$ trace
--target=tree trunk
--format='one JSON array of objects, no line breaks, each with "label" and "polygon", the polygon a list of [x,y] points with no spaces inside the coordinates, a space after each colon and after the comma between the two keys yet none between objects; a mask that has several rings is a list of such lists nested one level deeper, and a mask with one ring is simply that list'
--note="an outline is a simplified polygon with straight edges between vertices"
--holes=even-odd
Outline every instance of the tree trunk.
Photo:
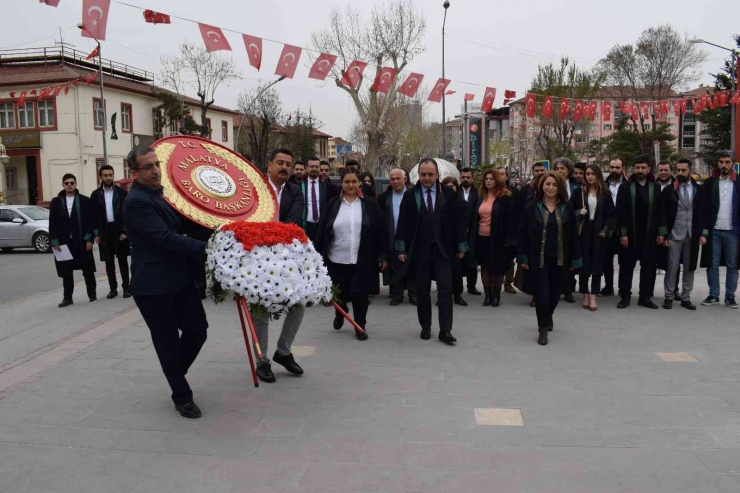
[{"label": "tree trunk", "polygon": [[382,134],[379,132],[367,132],[368,140],[367,153],[365,159],[364,169],[371,172],[375,176],[377,176],[379,171],[380,155],[383,143]]},{"label": "tree trunk", "polygon": [[201,137],[206,139],[209,138],[209,129],[206,122],[207,109],[208,109],[206,105],[201,105]]}]

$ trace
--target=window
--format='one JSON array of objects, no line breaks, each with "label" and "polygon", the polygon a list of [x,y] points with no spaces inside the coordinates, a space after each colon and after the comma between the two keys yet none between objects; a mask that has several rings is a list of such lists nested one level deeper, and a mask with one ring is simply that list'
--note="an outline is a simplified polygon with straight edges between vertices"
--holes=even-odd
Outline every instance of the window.
[{"label": "window", "polygon": [[227,143],[228,139],[228,122],[226,121],[221,121],[222,141]]},{"label": "window", "polygon": [[615,105],[614,110],[614,118],[617,119],[624,117],[622,112],[618,105]]},{"label": "window", "polygon": [[55,121],[54,100],[44,100],[38,102],[38,109],[39,127],[42,127],[46,128],[51,127],[55,127]]},{"label": "window", "polygon": [[682,144],[682,148],[694,148],[695,146],[695,139],[696,138],[693,137],[689,138],[684,138]]},{"label": "window", "polygon": [[596,132],[600,129],[599,128],[598,124],[591,124],[590,127],[590,131],[595,132]]},{"label": "window", "polygon": [[102,102],[99,98],[94,98],[93,101],[94,128],[98,130],[102,130],[105,124],[105,115]]},{"label": "window", "polygon": [[14,103],[10,102],[5,103],[0,103],[0,129],[10,129],[15,128],[15,124]]},{"label": "window", "polygon": [[122,103],[121,106],[121,128],[122,132],[127,133],[132,133],[132,107],[130,104]]},{"label": "window", "polygon": [[17,189],[17,169],[14,167],[6,168],[6,186],[5,188],[9,190],[13,190]]},{"label": "window", "polygon": [[156,108],[152,110],[152,114],[153,130],[155,137],[160,138],[162,131],[162,114],[160,110]]},{"label": "window", "polygon": [[210,140],[212,140],[212,129],[211,120],[210,118],[206,118],[205,121],[205,125],[208,131],[208,136],[206,137]]},{"label": "window", "polygon": [[604,124],[603,126],[603,130],[606,131],[611,131],[612,129],[612,124]]},{"label": "window", "polygon": [[97,183],[99,186],[101,182],[100,173],[100,169],[105,163],[105,162],[104,158],[96,158],[95,161],[96,167],[96,171]]},{"label": "window", "polygon": [[12,220],[17,218],[21,218],[20,214],[15,211],[11,209],[4,209],[0,211],[0,222],[4,223],[8,223],[12,222]]},{"label": "window", "polygon": [[25,103],[22,107],[19,106],[18,110],[18,114],[19,128],[35,128],[35,103],[31,101]]}]

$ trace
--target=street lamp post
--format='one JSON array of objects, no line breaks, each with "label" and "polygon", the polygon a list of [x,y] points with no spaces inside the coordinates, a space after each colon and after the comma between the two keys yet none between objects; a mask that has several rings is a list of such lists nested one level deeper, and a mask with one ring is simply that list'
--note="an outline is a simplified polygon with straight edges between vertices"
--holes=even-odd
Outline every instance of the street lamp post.
[{"label": "street lamp post", "polygon": [[[446,113],[445,102],[446,97],[444,93],[442,96],[442,153],[440,157],[444,159],[446,158],[447,149],[446,128],[446,118],[445,111]],[[447,9],[449,8],[450,4],[449,0],[445,0],[443,4],[444,10],[444,15],[442,33],[442,78],[445,79],[445,29]]]},{"label": "street lamp post", "polygon": [[[106,129],[107,125],[106,118],[104,92],[104,86],[102,66],[102,55],[101,44],[95,37],[91,38],[97,43],[98,61],[98,76],[100,89],[100,93],[102,120],[101,128],[103,148],[103,156],[104,165],[108,164]],[[85,28],[81,23],[76,26],[81,30]]]},{"label": "street lamp post", "polygon": [[[733,48],[727,48],[723,46],[712,43],[700,38],[688,40],[690,43],[697,44],[707,44],[730,52],[732,56],[731,63],[732,94],[734,94],[737,89],[737,79],[738,75],[737,73],[738,51]],[[731,149],[734,155],[737,155],[736,148],[736,104],[731,104]]]}]

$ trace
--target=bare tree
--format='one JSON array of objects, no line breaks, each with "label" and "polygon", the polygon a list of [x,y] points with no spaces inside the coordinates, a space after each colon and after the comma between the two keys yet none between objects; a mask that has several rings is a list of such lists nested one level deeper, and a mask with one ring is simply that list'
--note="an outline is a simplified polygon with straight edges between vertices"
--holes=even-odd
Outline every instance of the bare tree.
[{"label": "bare tree", "polygon": [[[622,100],[660,101],[676,95],[680,91],[688,89],[690,84],[697,81],[701,77],[700,67],[708,55],[695,44],[690,43],[687,34],[682,35],[669,25],[648,28],[642,32],[635,45],[615,45],[597,65],[598,69],[604,74],[606,82],[614,89]],[[631,124],[638,137],[638,143],[643,154],[653,155],[653,134],[656,130],[654,114],[652,127],[647,127],[645,121],[648,116],[640,113],[639,118]]]},{"label": "bare tree", "polygon": [[210,132],[206,120],[207,110],[214,104],[216,90],[223,84],[229,85],[231,81],[238,80],[242,78],[232,59],[223,57],[214,53],[206,51],[205,47],[184,41],[180,48],[180,54],[162,58],[161,77],[164,85],[180,95],[184,86],[189,86],[194,89],[200,101],[201,117],[201,137],[208,137]]},{"label": "bare tree", "polygon": [[238,98],[239,124],[242,130],[238,139],[240,141],[235,143],[237,151],[249,157],[256,166],[261,169],[266,169],[266,165],[269,151],[273,146],[273,133],[276,123],[282,119],[282,104],[279,94],[275,89],[268,87],[271,83],[263,83],[248,91],[243,92]]},{"label": "bare tree", "polygon": [[393,81],[388,95],[369,90],[370,84],[363,77],[355,89],[341,83],[344,71],[353,60],[372,61],[377,74],[385,65],[402,71],[412,59],[424,49],[422,42],[426,27],[425,16],[415,8],[412,0],[389,0],[386,4],[374,8],[369,23],[363,20],[358,10],[348,5],[343,13],[335,6],[330,12],[328,28],[312,32],[312,47],[317,51],[336,54],[340,57],[330,75],[339,88],[347,92],[352,99],[367,142],[366,168],[377,173],[380,162],[380,156],[386,137],[389,114],[396,100],[397,90],[400,85],[398,77]]}]

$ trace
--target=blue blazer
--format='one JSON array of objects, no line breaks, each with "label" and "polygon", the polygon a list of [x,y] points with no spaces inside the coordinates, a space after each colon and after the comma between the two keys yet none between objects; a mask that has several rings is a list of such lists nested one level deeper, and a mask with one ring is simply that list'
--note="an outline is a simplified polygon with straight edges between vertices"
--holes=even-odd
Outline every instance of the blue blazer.
[{"label": "blue blazer", "polygon": [[150,296],[168,294],[179,291],[194,283],[188,263],[188,257],[205,257],[206,242],[184,236],[183,222],[179,215],[162,197],[162,189],[155,190],[135,182],[123,204],[123,219],[131,246],[131,267],[132,273],[130,289],[133,296]]}]

